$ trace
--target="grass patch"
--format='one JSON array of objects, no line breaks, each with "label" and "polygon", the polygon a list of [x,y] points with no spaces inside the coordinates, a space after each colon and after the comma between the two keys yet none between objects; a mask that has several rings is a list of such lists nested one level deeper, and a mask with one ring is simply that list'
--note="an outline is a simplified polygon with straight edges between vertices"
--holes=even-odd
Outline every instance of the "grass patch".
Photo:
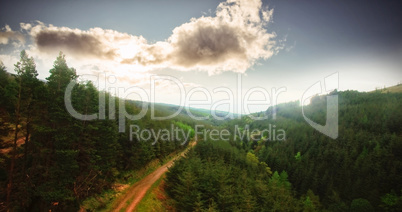
[{"label": "grass patch", "polygon": [[172,207],[167,207],[167,200],[166,195],[164,191],[164,179],[165,175],[162,176],[162,177],[155,182],[147,192],[142,200],[138,205],[135,211],[144,212],[153,212],[168,211],[172,211],[167,209]]},{"label": "grass patch", "polygon": [[392,93],[402,93],[402,84],[398,84],[398,85],[387,87],[381,88],[377,88],[373,91],[371,92],[389,93],[387,92]]}]

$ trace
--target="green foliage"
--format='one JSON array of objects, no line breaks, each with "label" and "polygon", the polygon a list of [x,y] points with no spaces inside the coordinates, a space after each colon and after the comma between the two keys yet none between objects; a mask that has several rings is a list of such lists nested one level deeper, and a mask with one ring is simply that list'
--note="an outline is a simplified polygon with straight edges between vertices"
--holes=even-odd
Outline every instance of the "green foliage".
[{"label": "green foliage", "polygon": [[402,195],[398,196],[393,190],[391,193],[388,193],[381,197],[381,200],[382,204],[380,205],[382,209],[383,209],[386,211],[398,211],[401,207],[402,209]]},{"label": "green foliage", "polygon": [[302,160],[301,159],[301,153],[299,152],[297,152],[296,156],[295,154],[295,159],[298,161]]},{"label": "green foliage", "polygon": [[308,190],[305,196],[302,196],[301,200],[302,200],[303,207],[303,211],[319,211],[323,208],[320,207],[322,207],[318,196],[314,194],[312,190]]},{"label": "green foliage", "polygon": [[176,204],[176,208],[181,211],[240,211],[271,211],[278,210],[282,211],[297,210],[299,206],[299,201],[293,197],[291,190],[291,186],[287,179],[286,171],[279,174],[276,171],[270,179],[271,173],[267,172],[268,166],[264,163],[260,163],[255,155],[250,152],[246,153],[232,146],[226,142],[211,142],[205,141],[200,143],[182,159],[175,162],[174,166],[170,168],[166,178],[166,190],[170,197],[174,199]]},{"label": "green foliage", "polygon": [[[124,133],[118,133],[118,123],[108,115],[115,113],[115,117],[119,117],[118,104],[122,103],[130,114],[138,113],[142,105],[132,101],[123,101],[106,93],[100,93],[91,82],[76,83],[71,93],[72,107],[81,114],[91,114],[99,112],[99,95],[104,94],[107,106],[112,100],[116,104],[115,111],[105,108],[105,120],[84,121],[73,118],[66,109],[64,99],[65,90],[69,83],[77,80],[78,76],[74,68],[68,66],[64,55],[61,52],[55,61],[45,84],[38,80],[34,60],[22,51],[20,60],[15,66],[16,76],[6,73],[4,66],[0,64],[0,111],[6,111],[1,117],[1,121],[17,121],[20,131],[17,136],[17,140],[22,136],[27,139],[25,143],[13,151],[21,156],[11,160],[0,160],[1,170],[5,170],[11,163],[15,163],[14,176],[8,173],[1,176],[1,184],[5,190],[7,182],[13,179],[10,195],[9,209],[20,211],[30,210],[39,211],[77,211],[84,200],[110,188],[111,184],[118,179],[132,179],[124,174],[134,170],[140,170],[155,158],[162,160],[171,153],[184,148],[183,141],[159,141],[154,145],[150,142],[129,139],[129,129]],[[163,129],[170,129],[171,124],[175,124],[184,129],[194,132],[188,123],[182,116],[174,120],[156,121],[151,120],[149,112],[140,122],[136,121],[126,120],[126,129],[131,124],[139,124],[142,128]],[[164,112],[157,111],[159,116],[167,116]],[[6,134],[11,129],[2,128]],[[5,199],[5,194],[1,198]]]},{"label": "green foliage", "polygon": [[249,165],[257,167],[255,166],[258,166],[259,162],[258,158],[252,153],[250,152],[248,152],[246,156],[246,160]]},{"label": "green foliage", "polygon": [[0,63],[0,105],[4,105],[5,106],[11,99],[7,98],[10,97],[15,97],[15,93],[14,95],[7,94],[7,88],[10,83],[11,79],[10,75],[8,74],[5,67],[2,62],[1,60]]},{"label": "green foliage", "polygon": [[[393,190],[401,190],[402,183],[401,179],[402,167],[402,109],[402,93],[362,93],[355,91],[345,91],[333,93],[338,95],[339,101],[339,138],[333,140],[313,129],[303,118],[301,108],[297,102],[276,105],[276,119],[260,120],[250,122],[246,120],[235,120],[227,122],[224,127],[233,130],[235,125],[243,126],[248,123],[251,129],[267,129],[270,124],[286,131],[286,141],[262,141],[256,142],[246,139],[236,141],[238,146],[248,151],[253,151],[260,161],[267,162],[273,171],[286,171],[289,176],[289,180],[300,197],[310,189],[319,197],[323,208],[331,208],[330,210],[344,211],[350,204],[352,199],[365,198],[377,210],[381,210],[387,207],[381,197]],[[325,124],[326,118],[326,96],[315,96],[310,105],[304,107],[305,115],[317,123]],[[266,113],[270,116],[274,109],[269,108]],[[401,206],[397,204],[392,208],[401,210]]]},{"label": "green foliage", "polygon": [[[228,129],[234,134],[235,125],[242,126],[249,125],[250,129],[266,129],[270,124],[286,132],[286,141],[276,141],[269,132],[259,135],[252,135],[258,138],[270,138],[266,141],[237,137],[231,142],[216,142],[202,141],[181,160],[177,161],[167,175],[167,192],[174,199],[178,210],[189,211],[300,211],[318,211],[327,209],[331,211],[360,210],[371,210],[400,211],[402,207],[402,195],[393,191],[402,191],[402,93],[362,93],[355,91],[333,92],[339,96],[339,136],[335,141],[314,130],[305,122],[298,101],[275,106],[276,120],[253,120],[247,116],[229,121],[207,119],[203,121],[192,120],[185,111],[171,120],[153,121],[149,112],[139,121],[125,120],[126,133],[118,133],[118,124],[111,114],[119,118],[119,104],[123,104],[128,114],[137,114],[141,109],[143,102],[126,101],[100,91],[90,82],[77,82],[78,76],[75,69],[68,66],[64,55],[60,53],[56,59],[46,83],[37,79],[38,74],[34,60],[23,50],[15,67],[15,75],[6,72],[4,65],[0,62],[0,135],[5,136],[12,131],[15,135],[12,151],[0,157],[0,169],[1,199],[11,211],[76,211],[84,200],[94,196],[109,188],[116,179],[131,179],[126,173],[143,168],[154,159],[162,160],[171,153],[184,148],[182,137],[172,141],[159,140],[154,144],[136,139],[130,140],[129,131],[130,125],[135,124],[144,129],[170,129],[172,124],[187,132],[192,139],[195,133],[192,126],[201,123],[208,129]],[[105,120],[86,121],[75,119],[67,112],[64,101],[64,93],[68,84],[73,81],[77,83],[71,93],[72,105],[76,111],[83,114],[98,113],[100,109],[105,109]],[[317,123],[326,124],[326,96],[316,96],[304,109],[306,116]],[[178,106],[156,104],[156,116],[162,117],[172,114]],[[109,108],[99,108],[99,94],[105,95],[106,105],[115,104],[114,112]],[[192,113],[198,116],[210,116],[210,111],[191,109]],[[271,115],[275,112],[271,106],[267,111],[254,114],[258,116]],[[18,140],[24,142],[16,146]]]},{"label": "green foliage", "polygon": [[361,198],[357,199],[354,199],[351,204],[350,209],[351,211],[362,212],[371,212],[375,211],[373,207],[368,200]]}]

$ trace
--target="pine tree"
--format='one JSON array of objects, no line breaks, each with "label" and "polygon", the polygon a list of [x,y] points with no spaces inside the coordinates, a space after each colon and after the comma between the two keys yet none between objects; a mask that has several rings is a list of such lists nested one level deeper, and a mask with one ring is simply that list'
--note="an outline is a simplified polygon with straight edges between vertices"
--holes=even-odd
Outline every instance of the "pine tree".
[{"label": "pine tree", "polygon": [[7,206],[10,210],[11,202],[11,197],[13,190],[13,184],[16,160],[17,148],[17,142],[19,138],[19,134],[21,127],[21,119],[24,113],[26,113],[26,125],[25,129],[26,133],[25,140],[25,156],[27,153],[27,144],[30,134],[31,125],[31,121],[33,97],[35,89],[38,86],[39,82],[37,78],[38,74],[36,70],[36,66],[33,58],[28,56],[24,49],[20,54],[20,60],[15,65],[16,78],[18,85],[18,89],[17,98],[15,104],[15,113],[14,122],[15,126],[14,137],[14,141],[12,149],[12,153],[10,165],[10,169],[8,178],[7,193]]},{"label": "pine tree", "polygon": [[79,165],[77,161],[79,153],[75,145],[79,139],[79,135],[76,128],[77,121],[66,111],[64,103],[64,93],[67,86],[72,80],[76,80],[77,76],[75,69],[68,67],[65,57],[61,52],[54,63],[53,67],[50,71],[50,75],[47,79],[48,81],[47,85],[49,92],[47,103],[48,109],[47,119],[39,129],[37,133],[38,142],[43,146],[39,151],[43,152],[39,154],[40,158],[44,166],[44,172],[38,182],[37,191],[43,202],[41,210],[45,210],[50,202],[58,202],[59,208],[66,210],[65,206],[68,205],[74,206],[76,197],[74,190],[74,183],[76,178],[79,173]]}]

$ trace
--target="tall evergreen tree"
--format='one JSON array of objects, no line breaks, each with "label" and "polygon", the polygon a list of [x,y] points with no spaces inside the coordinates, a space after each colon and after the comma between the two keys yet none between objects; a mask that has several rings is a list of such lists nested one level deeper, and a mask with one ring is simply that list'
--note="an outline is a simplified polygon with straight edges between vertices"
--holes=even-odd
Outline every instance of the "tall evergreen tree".
[{"label": "tall evergreen tree", "polygon": [[7,193],[7,207],[11,202],[11,197],[13,189],[13,184],[15,168],[17,151],[17,142],[20,137],[19,133],[21,128],[21,118],[25,112],[25,130],[26,134],[25,139],[25,154],[27,150],[27,143],[29,139],[31,126],[32,108],[34,93],[35,88],[39,85],[39,81],[37,78],[38,74],[37,72],[35,63],[33,58],[28,56],[28,55],[24,49],[20,54],[20,60],[15,65],[16,78],[18,85],[18,89],[17,98],[15,104],[15,110],[14,123],[15,127],[14,136],[14,140],[12,149],[12,153],[10,165],[10,169],[8,178]]}]

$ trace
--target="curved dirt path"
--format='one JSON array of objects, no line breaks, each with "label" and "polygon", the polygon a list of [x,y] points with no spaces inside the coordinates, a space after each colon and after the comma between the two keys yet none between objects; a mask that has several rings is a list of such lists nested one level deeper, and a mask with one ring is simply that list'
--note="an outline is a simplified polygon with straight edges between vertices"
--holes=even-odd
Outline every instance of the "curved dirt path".
[{"label": "curved dirt path", "polygon": [[[189,148],[183,152],[178,156],[174,158],[138,182],[133,185],[125,195],[122,201],[115,207],[114,207],[113,211],[118,212],[122,210],[125,206],[127,206],[125,211],[134,211],[135,208],[141,200],[142,200],[146,193],[150,188],[168,169],[172,164],[173,166],[174,160],[175,160],[182,156],[192,147],[197,143],[195,142],[194,142],[190,144],[190,148]],[[130,202],[131,198],[132,200],[130,204]]]}]

